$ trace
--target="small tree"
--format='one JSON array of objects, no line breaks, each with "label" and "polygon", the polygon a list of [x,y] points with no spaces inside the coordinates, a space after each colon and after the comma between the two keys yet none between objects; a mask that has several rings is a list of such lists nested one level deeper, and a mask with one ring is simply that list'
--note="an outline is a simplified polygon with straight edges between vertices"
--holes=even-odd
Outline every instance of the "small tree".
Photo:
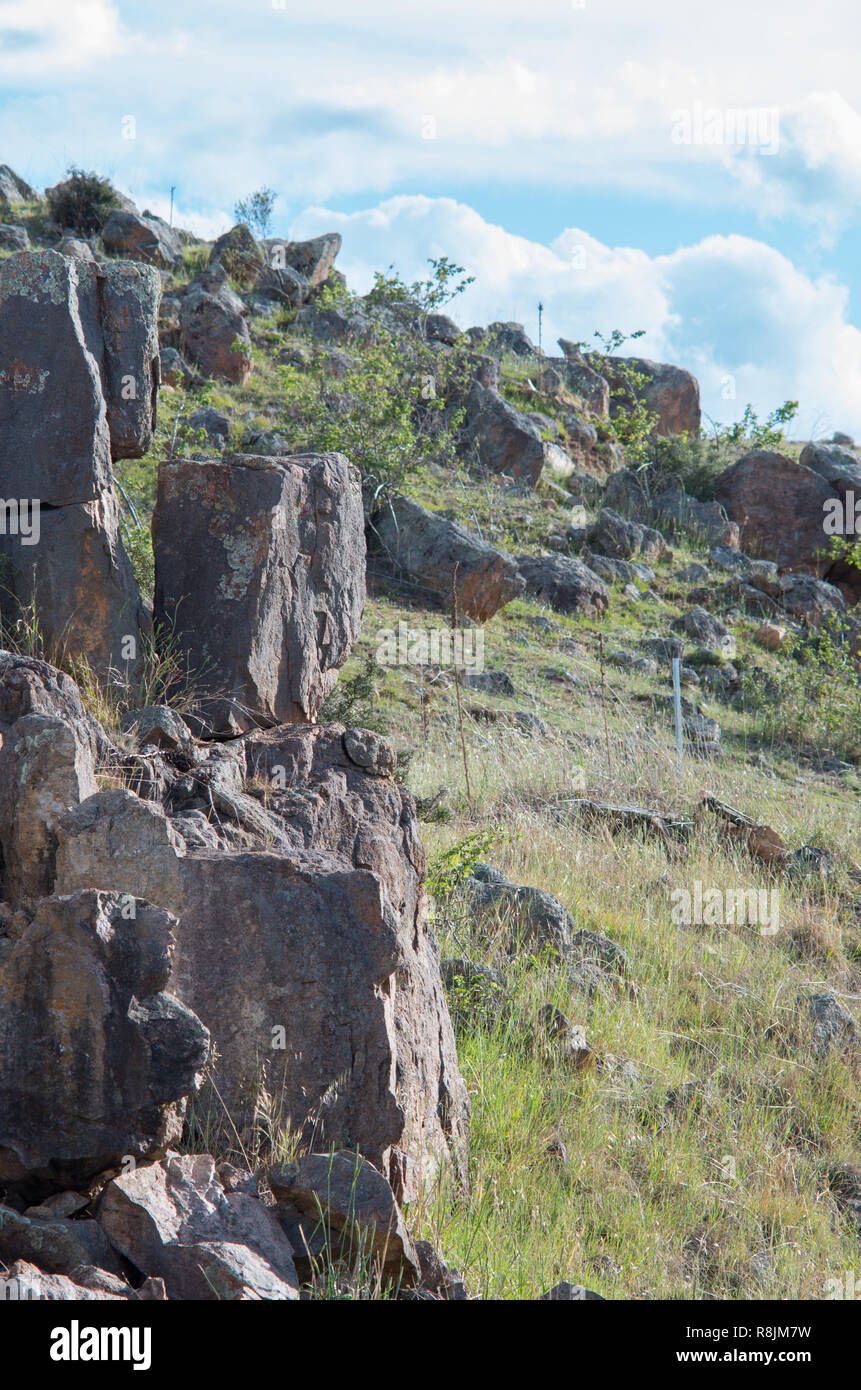
[{"label": "small tree", "polygon": [[272,214],[277,195],[272,189],[263,186],[235,204],[234,215],[237,222],[243,223],[262,240],[267,237],[271,224]]}]

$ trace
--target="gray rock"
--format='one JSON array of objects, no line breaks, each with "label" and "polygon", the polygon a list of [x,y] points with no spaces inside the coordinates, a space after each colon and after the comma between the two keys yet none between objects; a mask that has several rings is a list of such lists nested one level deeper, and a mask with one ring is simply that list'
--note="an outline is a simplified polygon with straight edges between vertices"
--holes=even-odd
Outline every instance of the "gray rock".
[{"label": "gray rock", "polygon": [[11,252],[16,252],[29,249],[30,245],[29,235],[25,227],[12,224],[0,224],[0,249]]},{"label": "gray rock", "polygon": [[666,554],[667,548],[664,537],[657,530],[629,520],[605,506],[600,512],[598,521],[590,536],[593,549],[608,556],[620,559],[630,559],[637,554],[647,560],[659,560]]},{"label": "gray rock", "polygon": [[7,164],[1,164],[0,169],[0,207],[7,207],[12,205],[34,201],[38,196],[35,190],[15,173]]},{"label": "gray rock", "polygon": [[396,497],[387,502],[372,522],[372,530],[397,565],[450,606],[453,571],[457,565],[455,584],[459,614],[481,623],[487,621],[501,607],[523,592],[525,586],[514,560],[505,552],[491,545],[461,525],[429,511],[412,500]]},{"label": "gray rock", "polygon": [[181,331],[184,351],[206,375],[218,377],[236,384],[245,384],[252,371],[251,341],[243,303],[227,284],[227,276],[223,266],[218,263],[196,277],[183,297],[181,309]]},{"label": "gray rock", "polygon": [[188,419],[188,427],[193,430],[203,430],[211,439],[220,440],[226,442],[229,437],[231,422],[228,416],[214,407],[204,406],[192,412]]},{"label": "gray rock", "polygon": [[735,655],[735,639],[723,623],[701,607],[695,606],[671,623],[672,630],[683,633],[709,651],[713,651],[729,659]]},{"label": "gray rock", "polygon": [[181,1133],[183,1098],[197,1089],[209,1049],[209,1035],[193,1012],[168,993],[176,919],[144,901],[84,890],[74,895],[42,899],[0,964],[0,1181],[11,1186],[23,1181],[75,1186],[124,1160],[157,1156]]},{"label": "gray rock", "polygon": [[155,619],[172,627],[205,696],[200,708],[214,731],[229,732],[263,724],[312,719],[330,691],[358,633],[365,599],[363,511],[358,477],[340,454],[275,459],[227,453],[220,462],[165,461],[161,464],[153,533],[156,568]]},{"label": "gray rock", "polygon": [[207,1155],[173,1156],[114,1178],[103,1191],[97,1217],[113,1246],[141,1271],[163,1278],[169,1299],[233,1301],[238,1300],[297,1300],[298,1284],[290,1243],[272,1211],[246,1192],[226,1192],[216,1174],[213,1159]]},{"label": "gray rock", "polygon": [[797,1006],[799,1010],[805,1012],[813,1030],[813,1047],[815,1055],[821,1058],[835,1052],[847,1051],[857,1045],[858,1029],[853,1015],[843,1006],[831,991],[823,991],[805,997],[799,996]]},{"label": "gray rock", "polygon": [[840,590],[833,585],[808,575],[783,576],[780,586],[782,606],[787,612],[811,626],[818,626],[830,619],[841,617],[846,611],[846,602]]},{"label": "gray rock", "polygon": [[541,557],[522,555],[516,558],[519,571],[525,582],[527,590],[549,605],[563,612],[578,612],[591,617],[601,616],[609,608],[610,594],[604,581],[584,563],[574,558],[559,556]]},{"label": "gray rock", "polygon": [[847,490],[853,490],[857,496],[861,495],[861,462],[854,450],[854,446],[849,447],[835,441],[829,444],[812,442],[806,445],[799,458],[799,463],[819,474],[843,496]]},{"label": "gray rock", "polygon": [[383,1281],[409,1287],[420,1277],[419,1259],[390,1185],[372,1164],[355,1153],[343,1152],[330,1154],[312,1153],[293,1163],[271,1168],[267,1178],[277,1202],[277,1217],[297,1250],[321,1235],[327,1259],[353,1265],[359,1256],[373,1264]]},{"label": "gray rock", "polygon": [[[58,877],[62,890],[108,881],[123,893],[137,889],[181,918],[172,989],[211,1029],[217,1056],[213,1077],[221,1099],[205,1093],[217,1121],[226,1109],[241,1132],[255,1120],[262,1075],[283,1123],[304,1140],[328,1148],[356,1147],[391,1181],[399,1200],[412,1201],[440,1168],[452,1163],[461,1174],[469,1107],[461,1077],[422,886],[425,863],[412,800],[381,772],[382,756],[373,755],[375,775],[357,766],[346,750],[342,726],[294,724],[232,742],[233,755],[244,757],[247,786],[260,789],[260,800],[248,797],[267,817],[245,831],[245,844],[229,851],[184,845],[161,807],[120,789],[93,795],[64,820]],[[218,828],[236,794],[224,780],[211,821]],[[271,823],[288,849],[272,847]]]}]

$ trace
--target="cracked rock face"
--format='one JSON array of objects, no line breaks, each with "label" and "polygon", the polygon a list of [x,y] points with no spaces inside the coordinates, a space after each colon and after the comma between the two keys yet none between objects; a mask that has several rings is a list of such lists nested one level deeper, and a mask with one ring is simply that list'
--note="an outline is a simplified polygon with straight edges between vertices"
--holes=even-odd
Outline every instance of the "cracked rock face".
[{"label": "cracked rock face", "polygon": [[0,264],[0,494],[18,503],[18,521],[0,536],[0,559],[3,565],[3,608],[7,619],[32,604],[47,651],[85,657],[99,676],[135,666],[147,621],[130,564],[121,545],[117,505],[112,493],[111,458],[142,457],[152,443],[159,372],[157,314],[160,280],[153,268],[134,264],[98,265],[49,251],[20,253]]},{"label": "cracked rock face", "polygon": [[31,918],[21,911],[5,931],[0,966],[0,1182],[76,1185],[125,1160],[158,1156],[182,1131],[182,1099],[196,1089],[208,1055],[209,1035],[193,1012],[165,990],[170,980],[175,918],[146,902],[93,891],[41,899]]},{"label": "cracked rock face", "polygon": [[[23,1140],[8,1115],[40,1114],[47,1135],[68,1106],[86,1117],[104,1113],[90,1097],[77,1098],[78,1072],[39,1073],[22,1041],[27,1001],[50,1000],[63,981],[94,981],[76,1039],[107,1076],[120,1061],[99,1039],[108,1019],[131,1029],[99,953],[99,941],[133,930],[123,917],[117,925],[104,907],[90,906],[84,925],[52,903],[91,891],[143,900],[168,913],[161,936],[172,959],[169,992],[212,1033],[218,1055],[215,1081],[230,1115],[240,1127],[251,1123],[264,1084],[279,1119],[315,1142],[360,1151],[388,1178],[399,1197],[410,1201],[443,1163],[462,1171],[469,1114],[424,891],[425,861],[412,799],[394,780],[395,754],[388,741],[368,731],[303,723],[260,730],[224,743],[146,744],[139,752],[122,755],[84,709],[74,682],[44,663],[6,655],[0,662],[0,845],[3,864],[0,973],[8,993],[8,1053],[2,1073],[5,1111],[0,1106],[0,1148],[18,1153]],[[17,1164],[52,1171],[109,1152],[88,1135],[77,1153],[35,1151]],[[133,1028],[122,1061],[146,1078],[139,1032]],[[63,971],[45,978],[44,963],[71,934],[80,949],[62,948]],[[128,1113],[121,1088],[116,1143],[122,1153],[137,1151],[121,1122]],[[194,1074],[186,1074],[160,1094],[164,1104],[194,1089]],[[153,1101],[151,1143],[156,1147],[168,1121]],[[179,1026],[151,1004],[155,1032]],[[97,769],[122,785],[98,792]],[[217,1120],[223,1119],[222,1102],[206,1091]],[[133,991],[138,1002],[148,997],[141,981]]]},{"label": "cracked rock face", "polygon": [[313,719],[330,691],[358,633],[365,600],[363,508],[358,477],[341,454],[274,458],[230,453],[215,461],[166,461],[160,466],[158,496],[153,528],[156,573],[155,620],[175,632],[199,688],[208,693],[202,709],[211,732],[232,733],[283,722]]},{"label": "cracked rock face", "polygon": [[[210,1029],[218,1057],[213,1118],[223,1118],[222,1102],[238,1126],[250,1124],[263,1085],[279,1119],[319,1145],[359,1149],[391,1182],[399,1198],[412,1199],[441,1164],[462,1162],[469,1114],[423,888],[425,863],[412,801],[388,775],[395,758],[366,735],[337,726],[292,725],[254,733],[230,745],[230,758],[242,763],[227,775],[207,745],[196,774],[172,772],[166,755],[168,789],[150,801],[122,789],[96,793],[67,814],[59,838],[57,884],[63,893],[100,884],[146,896],[179,917],[173,990]],[[360,768],[347,748],[374,763]]]}]

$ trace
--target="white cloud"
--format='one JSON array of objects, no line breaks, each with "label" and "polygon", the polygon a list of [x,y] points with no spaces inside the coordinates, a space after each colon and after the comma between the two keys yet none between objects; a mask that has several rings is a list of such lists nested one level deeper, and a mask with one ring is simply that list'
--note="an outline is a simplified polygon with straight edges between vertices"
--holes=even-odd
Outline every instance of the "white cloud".
[{"label": "white cloud", "polygon": [[346,215],[311,207],[295,221],[290,234],[302,237],[336,229],[345,237],[339,262],[354,289],[368,289],[374,271],[392,264],[407,281],[427,275],[427,256],[449,255],[476,277],[476,282],[450,307],[461,326],[508,318],[523,321],[534,340],[537,333],[537,304],[544,303],[544,350],[554,353],[556,336],[589,341],[595,332],[646,330],[631,352],[684,365],[699,377],[705,412],[721,423],[738,417],[749,401],[763,417],[786,399],[800,400],[797,436],[820,435],[840,427],[861,434],[861,332],[847,321],[848,291],[827,277],[812,280],[770,245],[742,236],[713,236],[664,256],[651,257],[637,248],[604,246],[582,230],[567,229],[549,246],[515,236],[483,220],[472,208],[447,198],[398,197],[361,212]]},{"label": "white cloud", "polygon": [[32,76],[44,82],[56,69],[62,72],[76,69],[97,60],[113,58],[123,49],[123,41],[117,6],[110,0],[8,0],[0,5],[0,72],[18,81]]}]

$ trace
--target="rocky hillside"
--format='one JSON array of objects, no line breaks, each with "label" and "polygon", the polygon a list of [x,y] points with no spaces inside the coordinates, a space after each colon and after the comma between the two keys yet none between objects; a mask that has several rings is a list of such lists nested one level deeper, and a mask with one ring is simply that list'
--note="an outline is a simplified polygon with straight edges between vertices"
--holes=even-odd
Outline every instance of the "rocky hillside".
[{"label": "rocky hillside", "polygon": [[243,224],[207,245],[80,174],[39,196],[4,165],[0,170],[0,561],[0,1277],[13,1296],[54,1299],[539,1298],[820,1298],[857,1260],[861,1218],[861,814],[861,548],[861,460],[850,439],[790,441],[791,406],[727,429],[703,429],[696,380],[681,368],[624,355],[620,335],[540,355],[519,323],[460,328],[450,315],[465,273],[443,258],[412,286],[389,271],[360,297],[335,267],[341,238],[258,241]]}]

